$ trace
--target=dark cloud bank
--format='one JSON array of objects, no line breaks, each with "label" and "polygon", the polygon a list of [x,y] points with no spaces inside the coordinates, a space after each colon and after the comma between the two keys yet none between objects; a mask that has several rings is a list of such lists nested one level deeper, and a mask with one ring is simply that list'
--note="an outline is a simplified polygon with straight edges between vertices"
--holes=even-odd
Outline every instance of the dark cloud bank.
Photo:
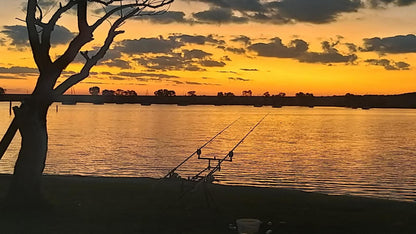
[{"label": "dark cloud bank", "polygon": [[416,36],[412,34],[407,35],[399,35],[391,37],[379,38],[380,37],[368,38],[364,39],[364,44],[362,49],[361,47],[361,51],[368,52],[372,51],[382,53],[390,53],[394,54],[399,53],[412,53],[416,52]]},{"label": "dark cloud bank", "polygon": [[367,7],[374,8],[386,7],[391,5],[396,6],[407,6],[416,3],[416,0],[282,0],[278,1],[244,0],[187,0],[187,2],[203,2],[209,5],[208,9],[198,12],[194,12],[187,18],[184,12],[177,11],[167,12],[163,14],[154,16],[144,16],[137,18],[163,24],[170,23],[188,23],[192,24],[197,23],[220,24],[233,23],[242,24],[240,23],[254,22],[280,24],[299,22],[306,22],[318,24],[328,23],[336,21],[341,14],[355,12]]},{"label": "dark cloud bank", "polygon": [[310,63],[353,63],[358,57],[354,54],[343,55],[335,48],[335,44],[331,44],[326,41],[322,42],[322,46],[323,52],[310,52],[308,43],[303,40],[299,39],[292,40],[288,45],[284,45],[279,37],[271,39],[271,42],[267,43],[254,43],[247,48],[257,53],[258,56],[268,57],[285,58],[290,58],[295,59],[301,62]]},{"label": "dark cloud bank", "polygon": [[[19,25],[15,25],[7,26],[7,25],[2,27],[4,28],[1,32],[11,39],[10,45],[18,47],[25,47],[29,46],[29,44],[26,26]],[[53,45],[66,44],[70,42],[75,35],[66,28],[62,26],[56,25],[52,33],[51,40],[51,44]]]}]

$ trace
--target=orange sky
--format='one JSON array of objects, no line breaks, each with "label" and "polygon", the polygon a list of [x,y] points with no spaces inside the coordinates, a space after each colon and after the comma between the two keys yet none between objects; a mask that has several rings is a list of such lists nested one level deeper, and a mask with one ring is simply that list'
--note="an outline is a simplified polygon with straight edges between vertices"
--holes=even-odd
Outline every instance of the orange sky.
[{"label": "orange sky", "polygon": [[[409,5],[403,5],[401,1],[370,1],[346,0],[283,0],[277,1],[239,0],[176,0],[170,7],[168,13],[162,16],[154,16],[131,21],[122,27],[127,32],[118,37],[107,57],[93,69],[93,74],[73,89],[78,94],[86,94],[90,86],[98,86],[102,89],[134,89],[139,95],[150,94],[161,88],[174,89],[179,96],[193,89],[200,95],[214,95],[220,91],[226,92],[230,91],[239,96],[243,90],[251,89],[254,95],[261,95],[268,90],[272,95],[281,92],[293,95],[297,92],[310,92],[316,95],[342,95],[348,92],[356,94],[396,94],[416,91],[416,78],[414,70],[416,65],[416,15],[416,1],[409,1]],[[30,93],[34,88],[37,73],[25,36],[21,21],[15,18],[25,18],[21,1],[10,1],[7,8],[0,9],[1,25],[0,36],[0,87],[5,88],[7,93]],[[71,34],[76,32],[72,16],[68,15],[62,18],[56,44],[52,52],[53,57],[59,56],[69,41]],[[99,45],[104,34],[105,30],[94,34],[96,40],[87,45],[89,49]],[[66,71],[77,72],[81,67],[82,59],[78,59]],[[90,22],[97,17],[91,13]],[[47,3],[52,1],[42,0]]]}]

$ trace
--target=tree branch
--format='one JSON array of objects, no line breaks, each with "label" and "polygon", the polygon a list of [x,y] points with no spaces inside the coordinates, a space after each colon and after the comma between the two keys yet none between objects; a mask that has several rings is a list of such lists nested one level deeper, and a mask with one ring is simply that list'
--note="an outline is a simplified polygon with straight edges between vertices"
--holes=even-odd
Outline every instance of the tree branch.
[{"label": "tree branch", "polygon": [[87,33],[89,30],[89,26],[87,20],[87,0],[79,0],[79,2],[77,6],[77,13],[78,29],[80,34]]},{"label": "tree branch", "polygon": [[84,45],[93,40],[93,34],[94,30],[88,25],[87,20],[87,0],[77,0],[77,14],[79,34],[72,40],[63,55],[60,56],[54,63],[58,69],[63,70],[74,60],[76,56]]},{"label": "tree branch", "polygon": [[50,41],[52,32],[57,22],[61,16],[75,5],[76,5],[77,1],[78,0],[71,0],[64,6],[63,7],[61,3],[59,7],[59,8],[53,15],[48,22],[49,23],[42,23],[39,19],[39,22],[37,22],[37,25],[42,27],[43,28],[41,40],[42,47],[42,51],[45,53],[49,54],[49,53],[51,46]]},{"label": "tree branch", "polygon": [[[89,76],[91,68],[97,64],[100,59],[102,59],[110,47],[116,36],[125,31],[116,31],[127,19],[139,15],[143,9],[147,7],[155,9],[171,3],[175,0],[162,0],[154,1],[144,0],[140,3],[136,0],[136,4],[123,5],[110,11],[91,26],[88,26],[86,19],[86,1],[99,3],[107,6],[115,2],[120,2],[123,0],[71,0],[64,6],[60,5],[59,9],[55,13],[47,24],[42,23],[42,16],[36,20],[36,12],[38,7],[37,0],[28,0],[27,8],[26,21],[30,43],[35,61],[41,73],[48,74],[39,77],[36,89],[42,81],[39,79],[48,79],[48,85],[52,84],[48,76],[52,74],[55,83],[62,70],[66,68],[74,59],[84,45],[93,39],[92,34],[96,28],[111,16],[118,11],[129,8],[133,8],[128,14],[117,19],[111,27],[103,45],[100,49],[91,59],[85,51],[82,56],[87,60],[80,72],[70,77],[54,89],[52,93],[52,98],[61,95],[74,85]],[[66,51],[53,64],[49,64],[50,36],[56,23],[62,14],[70,9],[78,3],[78,19],[84,20],[79,25],[79,33],[70,43]],[[18,129],[16,119],[13,119],[6,133],[0,141],[0,159],[1,159],[11,142]],[[37,32],[36,25],[42,27],[42,43]],[[51,65],[55,66],[51,69]]]},{"label": "tree branch", "polygon": [[46,68],[45,60],[45,56],[41,51],[41,44],[39,38],[38,32],[36,26],[36,9],[38,8],[37,1],[38,0],[28,0],[27,9],[26,21],[26,25],[28,33],[29,40],[35,62],[39,70],[42,71]]},{"label": "tree branch", "polygon": [[0,145],[0,159],[2,158],[8,147],[14,137],[16,133],[18,128],[16,118],[13,118],[13,119],[6,132],[1,140]]},{"label": "tree branch", "polygon": [[[129,16],[129,18],[136,16],[145,8],[147,7],[155,9],[169,4],[173,2],[175,0],[162,0],[156,2],[158,3],[154,4],[153,5],[151,1],[149,4],[149,0],[143,0],[142,2],[136,1],[136,3],[128,4],[119,6],[112,9],[99,19],[93,24],[91,26],[94,30],[98,27],[105,21],[109,18],[116,13],[125,9],[132,8],[141,8],[140,10],[136,12],[137,14]],[[103,1],[97,0],[90,0],[94,2],[99,2],[105,5],[107,4]],[[115,2],[113,1],[109,1],[110,3]],[[115,1],[119,1],[121,0],[117,0]]]}]

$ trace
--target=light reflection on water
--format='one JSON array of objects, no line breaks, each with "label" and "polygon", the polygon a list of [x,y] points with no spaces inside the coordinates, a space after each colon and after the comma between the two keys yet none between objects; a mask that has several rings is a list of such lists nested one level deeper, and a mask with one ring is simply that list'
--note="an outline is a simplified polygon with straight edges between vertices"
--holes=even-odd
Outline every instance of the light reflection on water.
[{"label": "light reflection on water", "polygon": [[[103,105],[80,104],[73,106],[59,105],[59,112],[55,112],[55,103],[48,116],[49,140],[49,151],[45,173],[54,174],[74,174],[79,175],[161,177],[235,119],[240,118],[233,126],[202,150],[204,156],[213,155],[223,157],[254,126],[261,117],[270,112],[268,116],[248,138],[234,152],[235,157],[233,163],[225,162],[217,177],[223,184],[294,188],[306,191],[316,191],[332,194],[346,194],[412,201],[416,200],[416,121],[416,110],[394,109],[374,109],[368,110],[322,107],[309,108],[297,107],[272,108],[268,107],[256,108],[248,106],[190,106],[156,105],[148,106],[107,104]],[[19,148],[19,138],[16,138],[0,163],[0,173],[11,173]],[[192,175],[206,166],[206,162],[193,159],[178,172],[184,177]],[[8,103],[0,103],[0,128],[3,134],[12,118],[8,116]]]}]

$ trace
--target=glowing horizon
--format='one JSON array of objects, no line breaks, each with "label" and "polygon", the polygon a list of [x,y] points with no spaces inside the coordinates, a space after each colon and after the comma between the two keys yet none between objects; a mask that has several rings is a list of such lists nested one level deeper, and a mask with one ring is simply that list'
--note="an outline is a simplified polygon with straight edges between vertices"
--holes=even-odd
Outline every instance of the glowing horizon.
[{"label": "glowing horizon", "polygon": [[[140,95],[151,94],[156,90],[165,88],[175,90],[179,96],[193,89],[197,95],[214,95],[218,92],[232,92],[239,96],[243,90],[252,90],[254,95],[261,95],[265,92],[272,94],[283,92],[291,96],[298,92],[308,92],[318,96],[353,94],[396,94],[416,91],[414,68],[416,64],[416,32],[413,25],[416,20],[416,5],[414,0],[405,5],[396,1],[386,4],[380,1],[339,0],[335,1],[317,0],[296,0],[268,1],[250,0],[244,1],[176,0],[165,15],[144,17],[130,22],[123,26],[126,33],[118,37],[104,60],[92,70],[91,76],[74,87],[77,94],[88,94],[88,87],[99,86],[101,90],[108,89],[134,90]],[[0,35],[0,51],[3,55],[0,61],[0,86],[6,89],[8,93],[31,93],[36,82],[36,67],[23,33],[24,24],[15,18],[24,18],[21,1],[13,1],[8,8],[0,9],[2,24]],[[70,15],[62,18],[59,30],[61,40],[53,49],[53,54],[57,56],[63,51],[71,33],[76,32]],[[101,31],[94,35],[97,40],[90,43],[89,50],[100,44],[105,33]],[[80,69],[82,58],[68,68],[63,77]],[[57,2],[51,0],[42,2]]]}]

